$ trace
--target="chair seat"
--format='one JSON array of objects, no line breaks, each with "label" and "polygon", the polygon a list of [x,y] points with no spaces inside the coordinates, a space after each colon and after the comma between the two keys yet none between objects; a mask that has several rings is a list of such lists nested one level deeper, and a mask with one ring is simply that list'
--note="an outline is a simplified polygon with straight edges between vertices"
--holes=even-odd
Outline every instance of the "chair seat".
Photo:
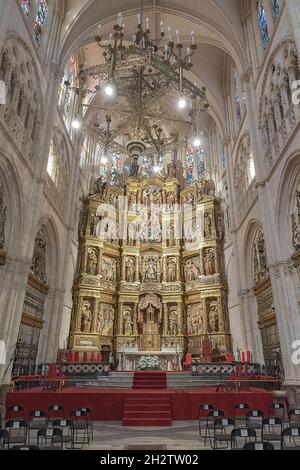
[{"label": "chair seat", "polygon": [[271,433],[269,434],[265,434],[261,437],[263,437],[263,440],[270,441],[281,441],[282,438],[281,435],[275,433]]},{"label": "chair seat", "polygon": [[225,434],[216,434],[215,436],[215,440],[220,441],[231,441],[231,435]]}]

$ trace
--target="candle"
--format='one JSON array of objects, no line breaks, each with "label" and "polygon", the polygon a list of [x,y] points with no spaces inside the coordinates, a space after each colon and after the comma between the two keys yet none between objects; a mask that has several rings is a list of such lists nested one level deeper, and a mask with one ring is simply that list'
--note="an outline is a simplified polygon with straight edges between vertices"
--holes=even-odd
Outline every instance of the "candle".
[{"label": "candle", "polygon": [[178,28],[176,31],[176,36],[177,44],[180,44],[180,36]]},{"label": "candle", "polygon": [[135,45],[136,41],[136,35],[134,34],[132,38],[133,45]]},{"label": "candle", "polygon": [[98,34],[99,35],[100,35],[102,26],[100,23],[97,28]]},{"label": "candle", "polygon": [[123,23],[123,19],[121,11],[118,15],[117,22],[120,27],[121,27]]},{"label": "candle", "polygon": [[245,353],[243,350],[242,355],[242,363],[245,363]]},{"label": "candle", "polygon": [[165,53],[164,51],[165,57],[166,62],[168,59],[168,52],[169,54],[168,50],[168,46],[166,43],[165,48]]},{"label": "candle", "polygon": [[160,23],[161,33],[164,33],[164,23],[162,20]]},{"label": "candle", "polygon": [[172,36],[171,27],[168,27],[168,29],[169,41],[172,42]]},{"label": "candle", "polygon": [[250,351],[246,351],[246,359],[247,363],[250,363],[251,361],[251,356]]},{"label": "candle", "polygon": [[146,18],[146,30],[149,30],[149,18]]},{"label": "candle", "polygon": [[137,16],[137,22],[139,26],[141,23],[141,16],[139,13]]},{"label": "candle", "polygon": [[191,34],[192,44],[195,45],[195,38],[194,31],[191,31]]}]

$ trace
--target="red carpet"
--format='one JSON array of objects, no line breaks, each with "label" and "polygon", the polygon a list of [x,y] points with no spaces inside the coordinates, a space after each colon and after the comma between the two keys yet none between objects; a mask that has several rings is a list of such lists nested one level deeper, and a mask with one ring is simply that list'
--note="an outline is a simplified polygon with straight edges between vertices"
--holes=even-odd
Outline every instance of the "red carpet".
[{"label": "red carpet", "polygon": [[151,389],[149,390],[156,389],[167,389],[167,377],[166,372],[154,371],[156,372],[141,371],[137,371],[139,372],[134,372],[133,385],[133,389]]},{"label": "red carpet", "polygon": [[168,398],[171,404],[172,420],[196,420],[198,416],[198,406],[202,403],[212,403],[216,408],[224,410],[228,417],[233,416],[233,407],[235,403],[248,403],[251,408],[258,408],[263,410],[268,417],[269,406],[272,401],[272,393],[259,389],[253,389],[249,391],[231,392],[216,392],[216,388],[198,388],[187,390],[173,390],[169,389],[153,390],[147,390],[144,394],[140,390],[84,387],[65,387],[62,392],[56,392],[36,390],[26,391],[18,391],[7,394],[6,405],[19,404],[24,406],[26,415],[32,410],[47,410],[49,404],[62,404],[65,408],[65,414],[67,418],[72,410],[79,407],[91,407],[93,411],[93,419],[101,421],[123,421],[124,405],[134,404],[125,400],[129,398],[135,400],[134,405],[138,405],[136,398],[146,398],[149,405],[149,398]]}]

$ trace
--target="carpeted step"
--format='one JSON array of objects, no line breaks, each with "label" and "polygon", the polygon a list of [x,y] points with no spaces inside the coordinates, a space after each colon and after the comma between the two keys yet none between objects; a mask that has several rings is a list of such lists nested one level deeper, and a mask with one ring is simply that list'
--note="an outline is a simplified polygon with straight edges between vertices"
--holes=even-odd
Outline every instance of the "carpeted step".
[{"label": "carpeted step", "polygon": [[172,421],[171,419],[163,418],[127,418],[122,422],[123,426],[140,426],[144,427],[151,426],[170,426],[172,425]]},{"label": "carpeted step", "polygon": [[170,411],[171,407],[170,408],[170,404],[159,404],[161,403],[153,404],[143,404],[133,403],[131,404],[125,403],[124,410],[124,412],[131,411]]},{"label": "carpeted step", "polygon": [[123,420],[129,418],[141,418],[139,419],[146,418],[164,418],[171,419],[170,410],[168,411],[147,411],[141,410],[143,411],[138,411],[134,410],[136,411],[124,411],[123,418]]},{"label": "carpeted step", "polygon": [[133,385],[134,387],[138,385],[143,385],[146,389],[147,387],[151,388],[154,385],[159,385],[164,387],[165,389],[166,387],[166,383],[162,381],[134,381]]},{"label": "carpeted step", "polygon": [[136,384],[134,387],[134,389],[139,389],[148,390],[149,388],[154,389],[165,389],[167,388],[163,385],[156,385],[150,384],[152,385],[147,384],[149,385],[141,384]]},{"label": "carpeted step", "polygon": [[166,398],[160,397],[151,397],[144,395],[146,396],[142,396],[126,398],[125,403],[128,404],[158,404],[156,403],[163,404],[169,404],[170,402],[170,400],[167,396]]}]

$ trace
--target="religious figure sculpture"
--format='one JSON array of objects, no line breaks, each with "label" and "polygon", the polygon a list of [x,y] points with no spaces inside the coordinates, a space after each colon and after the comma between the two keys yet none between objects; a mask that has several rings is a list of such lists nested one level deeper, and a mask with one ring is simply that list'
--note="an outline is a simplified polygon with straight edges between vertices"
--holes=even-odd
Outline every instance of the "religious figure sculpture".
[{"label": "religious figure sculpture", "polygon": [[105,182],[102,176],[99,176],[94,183],[93,188],[92,194],[97,194],[103,196],[105,192],[107,186],[107,182]]},{"label": "religious figure sculpture", "polygon": [[91,249],[88,251],[87,270],[87,274],[94,275],[98,274],[97,273],[97,258],[96,251],[95,249]]},{"label": "religious figure sculpture", "polygon": [[194,260],[192,259],[188,260],[187,261],[184,269],[185,273],[185,277],[187,282],[195,281],[199,276],[199,267],[196,265]]},{"label": "religious figure sculpture", "polygon": [[176,280],[176,263],[174,258],[169,258],[167,264],[167,278],[168,282],[175,282]]},{"label": "religious figure sculpture", "polygon": [[172,307],[169,313],[169,332],[171,336],[176,336],[178,333],[178,318],[177,307]]},{"label": "religious figure sculpture", "polygon": [[214,249],[206,249],[208,250],[204,251],[204,263],[205,275],[207,276],[216,274],[215,273],[215,262]]},{"label": "religious figure sculpture", "polygon": [[138,159],[137,158],[133,158],[130,165],[129,176],[131,177],[135,177],[135,179],[138,175],[139,171]]},{"label": "religious figure sculpture", "polygon": [[170,178],[173,177],[171,178],[176,178],[176,164],[174,160],[172,159],[171,163],[168,164],[167,169],[167,173]]},{"label": "religious figure sculpture", "polygon": [[98,311],[97,320],[96,331],[101,334],[105,326],[105,323],[104,314],[102,310],[101,309],[99,313]]},{"label": "religious figure sculpture", "polygon": [[44,230],[43,226],[38,232],[36,236],[32,261],[30,270],[35,276],[38,279],[44,283],[47,281],[46,276],[46,242]]},{"label": "religious figure sculpture", "polygon": [[296,250],[300,248],[300,223],[297,223],[295,214],[292,214],[291,216],[292,230],[292,235],[293,245]]},{"label": "religious figure sculpture", "polygon": [[127,309],[125,309],[123,313],[123,327],[124,335],[127,336],[131,336],[133,333],[133,324],[132,320],[131,311]]},{"label": "religious figure sculpture", "polygon": [[132,258],[127,258],[126,263],[126,281],[131,283],[134,282],[135,278],[135,266],[134,259]]},{"label": "religious figure sculpture", "polygon": [[97,228],[100,221],[100,217],[95,214],[93,214],[91,215],[90,224],[90,235],[94,237],[97,236]]},{"label": "religious figure sculpture", "polygon": [[211,216],[209,213],[205,213],[204,216],[204,237],[211,237],[212,235],[212,221]]},{"label": "religious figure sculpture", "polygon": [[113,259],[107,257],[103,257],[102,272],[103,277],[105,281],[111,282],[115,282],[116,280],[116,261]]},{"label": "religious figure sculpture", "polygon": [[216,306],[214,302],[213,301],[210,305],[208,313],[209,317],[209,324],[210,332],[213,333],[218,332],[219,330],[219,318],[217,304]]},{"label": "religious figure sculpture", "polygon": [[91,330],[92,318],[91,306],[90,301],[85,301],[82,308],[82,332],[86,333],[90,333]]},{"label": "religious figure sculpture", "polygon": [[168,193],[167,191],[166,199],[168,210],[172,210],[175,204],[176,200],[175,194],[174,191],[169,191]]},{"label": "religious figure sculpture", "polygon": [[0,249],[3,249],[5,241],[5,233],[6,215],[6,207],[4,201],[4,190],[2,186],[0,186]]}]

